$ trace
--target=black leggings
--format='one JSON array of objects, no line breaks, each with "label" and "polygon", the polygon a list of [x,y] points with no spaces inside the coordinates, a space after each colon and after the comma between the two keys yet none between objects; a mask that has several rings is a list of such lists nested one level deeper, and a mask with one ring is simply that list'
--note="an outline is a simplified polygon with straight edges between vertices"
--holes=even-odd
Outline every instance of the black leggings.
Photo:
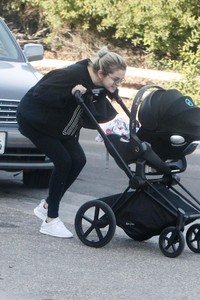
[{"label": "black leggings", "polygon": [[54,167],[50,180],[49,187],[49,194],[46,200],[48,204],[48,217],[54,218],[58,217],[59,205],[60,201],[62,197],[66,191],[72,184],[78,176],[86,163],[86,158],[83,150],[76,138],[74,137],[65,140],[61,140],[47,136],[42,136],[38,138],[31,138],[32,141],[40,151],[48,156],[53,163]]}]

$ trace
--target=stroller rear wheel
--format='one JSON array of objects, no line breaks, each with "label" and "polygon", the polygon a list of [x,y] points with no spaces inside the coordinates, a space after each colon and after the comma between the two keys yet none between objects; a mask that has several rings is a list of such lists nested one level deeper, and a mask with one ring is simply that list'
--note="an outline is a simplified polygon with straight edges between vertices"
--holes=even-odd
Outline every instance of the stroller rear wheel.
[{"label": "stroller rear wheel", "polygon": [[187,229],[186,237],[186,241],[188,246],[190,250],[196,253],[200,253],[200,224],[195,224],[191,226],[190,226],[188,230]]},{"label": "stroller rear wheel", "polygon": [[110,207],[110,206],[103,202],[99,200],[93,200],[88,202],[87,202],[80,207],[76,214],[75,221],[75,228],[77,235],[82,242],[86,245],[92,247],[99,248],[105,246],[111,240],[114,235],[116,228],[116,219],[114,213]]},{"label": "stroller rear wheel", "polygon": [[185,246],[185,242],[183,233],[181,233],[183,232],[176,229],[178,228],[171,226],[173,227],[168,227],[163,230],[160,235],[159,240],[159,246],[162,253],[166,256],[172,258],[174,258],[180,255],[182,252]]}]

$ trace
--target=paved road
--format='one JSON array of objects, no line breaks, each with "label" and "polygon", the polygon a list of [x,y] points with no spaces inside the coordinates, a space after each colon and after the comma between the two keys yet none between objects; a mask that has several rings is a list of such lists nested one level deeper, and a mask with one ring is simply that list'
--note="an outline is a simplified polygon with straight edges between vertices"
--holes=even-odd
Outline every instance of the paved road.
[{"label": "paved road", "polygon": [[[199,255],[192,253],[186,246],[181,256],[175,259],[170,259],[162,255],[158,245],[158,238],[154,237],[146,242],[136,242],[127,237],[121,229],[117,228],[115,235],[109,244],[99,249],[90,248],[82,244],[76,235],[72,240],[59,239],[39,234],[39,228],[42,222],[33,215],[33,209],[46,194],[47,190],[29,189],[23,186],[21,176],[13,177],[13,175],[1,172],[0,179],[0,300],[98,300],[102,299],[111,300],[153,300],[157,299],[166,300],[194,300],[199,299],[200,290],[199,269]],[[74,234],[74,218],[77,210],[85,201],[122,191],[127,185],[127,178],[110,157],[109,168],[106,168],[104,144],[97,144],[94,140],[96,133],[84,131],[81,141],[88,158],[88,163],[76,182],[65,195],[61,205],[61,218]],[[199,161],[199,154],[191,156],[187,171],[182,176],[184,184],[188,184],[195,194],[199,194],[199,187],[200,173],[198,165]]]}]

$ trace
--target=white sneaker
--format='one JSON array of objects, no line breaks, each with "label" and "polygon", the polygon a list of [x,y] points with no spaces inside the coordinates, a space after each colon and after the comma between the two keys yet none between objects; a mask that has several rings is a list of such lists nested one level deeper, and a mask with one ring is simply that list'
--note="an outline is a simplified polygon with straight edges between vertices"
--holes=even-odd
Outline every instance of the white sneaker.
[{"label": "white sneaker", "polygon": [[34,210],[34,214],[39,218],[43,220],[46,220],[47,216],[47,210],[48,209],[44,208],[45,199],[42,199],[40,203]]},{"label": "white sneaker", "polygon": [[59,218],[56,218],[54,219],[48,223],[45,221],[44,220],[41,226],[40,231],[40,232],[44,234],[53,236],[57,237],[66,238],[72,238],[73,236],[73,234],[67,229],[63,223]]}]

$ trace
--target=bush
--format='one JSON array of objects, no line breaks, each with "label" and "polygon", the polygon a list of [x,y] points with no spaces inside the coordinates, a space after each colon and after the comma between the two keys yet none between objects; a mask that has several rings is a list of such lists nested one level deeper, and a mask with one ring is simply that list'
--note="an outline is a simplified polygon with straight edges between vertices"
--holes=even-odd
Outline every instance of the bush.
[{"label": "bush", "polygon": [[180,52],[180,56],[179,60],[174,62],[175,61],[168,63],[171,65],[172,69],[176,70],[182,73],[183,77],[181,81],[175,83],[176,87],[183,91],[186,94],[188,94],[193,97],[194,101],[199,105],[200,105],[200,91],[199,87],[200,83],[200,71],[199,73],[200,67],[200,45],[199,43],[196,50],[196,44],[199,39],[199,33],[195,29],[192,33],[191,37],[188,39]]}]

